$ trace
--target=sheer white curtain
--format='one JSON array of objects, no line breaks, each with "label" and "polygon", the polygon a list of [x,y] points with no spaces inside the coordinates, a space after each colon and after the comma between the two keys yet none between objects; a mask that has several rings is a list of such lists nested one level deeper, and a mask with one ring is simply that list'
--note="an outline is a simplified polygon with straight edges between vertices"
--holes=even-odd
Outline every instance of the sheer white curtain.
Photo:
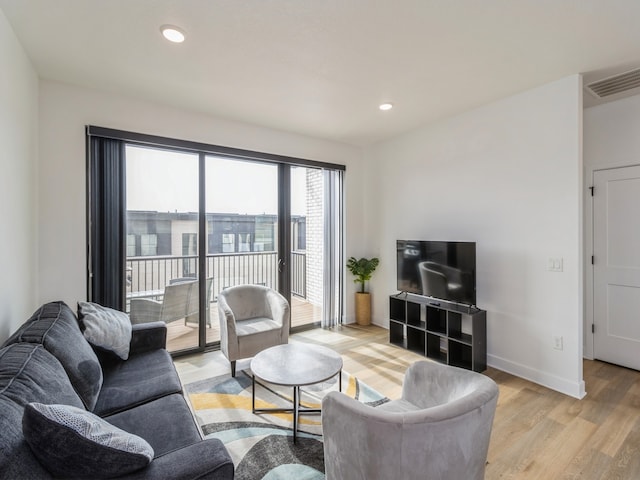
[{"label": "sheer white curtain", "polygon": [[324,305],[321,326],[327,328],[342,323],[344,291],[343,281],[344,275],[343,228],[344,213],[343,209],[343,184],[344,170],[324,170],[325,198],[324,245],[325,249],[324,256]]}]

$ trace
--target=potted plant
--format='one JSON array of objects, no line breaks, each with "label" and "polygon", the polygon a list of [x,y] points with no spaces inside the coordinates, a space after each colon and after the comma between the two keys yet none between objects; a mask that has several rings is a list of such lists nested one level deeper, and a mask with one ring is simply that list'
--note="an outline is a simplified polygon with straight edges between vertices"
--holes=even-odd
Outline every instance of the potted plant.
[{"label": "potted plant", "polygon": [[379,258],[373,258],[369,259],[365,258],[356,259],[355,257],[350,257],[347,263],[347,267],[351,273],[355,276],[354,283],[360,283],[361,287],[359,292],[356,292],[356,301],[355,305],[356,315],[356,323],[359,325],[369,325],[371,322],[371,298],[370,293],[365,291],[365,282],[371,279],[372,275],[379,263]]}]

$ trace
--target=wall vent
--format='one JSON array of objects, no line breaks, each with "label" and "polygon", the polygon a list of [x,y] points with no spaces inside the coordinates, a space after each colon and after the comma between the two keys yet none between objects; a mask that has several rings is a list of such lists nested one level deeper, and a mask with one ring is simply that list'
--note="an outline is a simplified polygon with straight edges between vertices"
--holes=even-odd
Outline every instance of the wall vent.
[{"label": "wall vent", "polygon": [[615,75],[589,84],[585,88],[597,98],[602,98],[621,93],[640,87],[640,68],[639,68],[620,74]]}]

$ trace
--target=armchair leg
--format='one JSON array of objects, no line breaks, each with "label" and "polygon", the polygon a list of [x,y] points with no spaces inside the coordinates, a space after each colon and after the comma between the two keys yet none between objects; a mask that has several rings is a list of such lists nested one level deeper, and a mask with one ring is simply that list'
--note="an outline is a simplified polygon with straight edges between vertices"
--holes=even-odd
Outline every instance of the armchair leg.
[{"label": "armchair leg", "polygon": [[234,377],[236,376],[236,361],[234,360],[235,361],[231,361],[231,376]]}]

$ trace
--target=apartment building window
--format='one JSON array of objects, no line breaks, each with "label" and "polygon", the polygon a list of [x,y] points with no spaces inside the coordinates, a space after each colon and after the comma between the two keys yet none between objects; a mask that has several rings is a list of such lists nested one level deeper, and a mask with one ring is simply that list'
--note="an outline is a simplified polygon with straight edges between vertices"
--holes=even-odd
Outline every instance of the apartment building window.
[{"label": "apartment building window", "polygon": [[182,233],[182,256],[193,256],[197,255],[197,233]]},{"label": "apartment building window", "polygon": [[234,252],[236,251],[235,246],[235,234],[229,233],[224,233],[226,234],[222,234],[222,253],[229,253]]},{"label": "apartment building window", "polygon": [[238,252],[250,252],[251,250],[251,239],[252,235],[250,233],[246,233],[244,234],[239,234],[238,239]]},{"label": "apartment building window", "polygon": [[137,255],[137,248],[136,250],[137,243],[137,239],[135,234],[127,234],[127,254],[126,252],[127,257],[132,257]]},{"label": "apartment building window", "polygon": [[140,256],[156,256],[158,253],[158,239],[156,234],[140,234]]},{"label": "apartment building window", "polygon": [[275,217],[266,216],[261,218],[256,219],[255,232],[254,251],[268,251],[274,249],[276,226],[277,226]]}]

